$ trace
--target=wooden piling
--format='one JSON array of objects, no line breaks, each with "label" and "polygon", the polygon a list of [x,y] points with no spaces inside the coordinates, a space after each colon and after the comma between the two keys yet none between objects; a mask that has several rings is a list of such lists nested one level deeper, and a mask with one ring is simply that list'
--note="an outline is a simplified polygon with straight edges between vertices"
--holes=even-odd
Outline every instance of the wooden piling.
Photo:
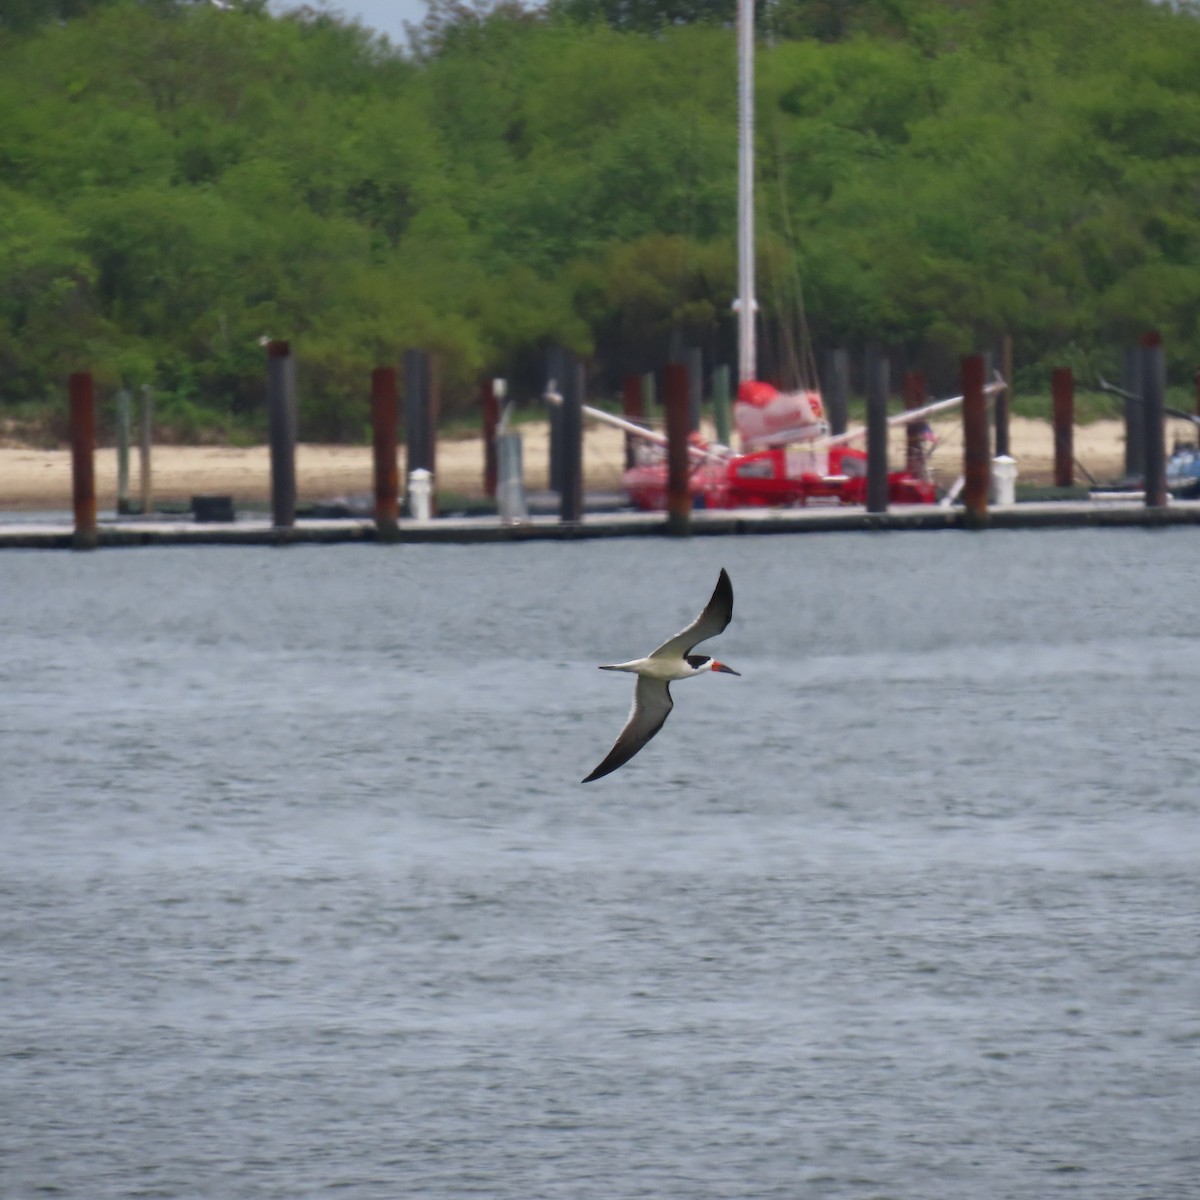
[{"label": "wooden piling", "polygon": [[994,399],[995,457],[1010,456],[1010,422],[1013,362],[1013,342],[1011,336],[1005,335],[1002,340],[1001,353],[1001,370],[1006,387]]},{"label": "wooden piling", "polygon": [[491,498],[496,496],[498,473],[498,464],[496,440],[500,405],[497,384],[503,382],[489,377],[481,383],[480,400],[482,415],[484,454],[484,494]]},{"label": "wooden piling", "polygon": [[1143,335],[1140,341],[1142,378],[1140,391],[1143,399],[1145,468],[1144,475],[1145,507],[1164,508],[1167,504],[1164,410],[1166,385],[1165,364],[1161,335],[1152,330]]},{"label": "wooden piling", "polygon": [[[622,410],[624,419],[638,424],[642,422],[644,413],[642,385],[641,377],[637,375],[628,375],[624,378],[622,393]],[[626,433],[625,438],[625,470],[632,468],[637,462],[634,435]]]},{"label": "wooden piling", "polygon": [[683,363],[671,363],[664,368],[664,399],[666,411],[666,429],[668,441],[668,471],[667,524],[668,532],[681,536],[689,535],[691,528],[691,500],[689,472],[689,452],[688,371]]},{"label": "wooden piling", "polygon": [[430,459],[431,425],[430,368],[429,355],[420,349],[406,349],[402,355],[402,365],[406,469],[409,473],[417,469],[432,470]]},{"label": "wooden piling", "polygon": [[[923,422],[912,421],[906,424],[906,471],[917,479],[928,479],[929,473],[926,458],[926,444],[923,437]],[[924,376],[920,371],[910,370],[905,372],[903,383],[903,398],[906,411],[911,411],[923,407],[927,401],[926,385]]]},{"label": "wooden piling", "polygon": [[879,347],[873,345],[868,348],[866,360],[867,477],[866,500],[867,511],[871,513],[886,513],[888,506],[888,435],[887,416],[889,381],[889,362]]},{"label": "wooden piling", "polygon": [[716,440],[720,445],[731,446],[731,431],[730,368],[728,364],[721,364],[714,369],[712,380],[712,392]]},{"label": "wooden piling", "polygon": [[74,530],[72,544],[75,549],[93,549],[98,545],[94,463],[95,429],[95,414],[93,380],[90,372],[76,372],[69,376],[69,397],[72,459],[72,483],[74,518]]},{"label": "wooden piling", "polygon": [[141,511],[143,516],[153,515],[154,507],[152,469],[151,457],[152,453],[154,416],[154,391],[149,385],[143,385],[142,396],[139,448],[140,495]]},{"label": "wooden piling", "polygon": [[837,435],[845,433],[848,425],[848,410],[850,386],[849,373],[849,354],[843,347],[829,351],[826,361],[826,380],[823,399],[828,413],[831,433]]},{"label": "wooden piling", "polygon": [[1052,375],[1055,487],[1069,487],[1073,485],[1073,426],[1074,390],[1073,373],[1070,368],[1055,368]]},{"label": "wooden piling", "polygon": [[642,393],[643,415],[647,421],[651,421],[655,418],[656,404],[656,377],[654,372],[647,372],[642,377]]},{"label": "wooden piling", "polygon": [[373,465],[376,527],[381,540],[393,540],[398,534],[399,498],[397,372],[392,366],[373,369],[371,379],[371,415],[373,442]]},{"label": "wooden piling", "polygon": [[563,398],[561,407],[559,481],[560,523],[577,524],[583,520],[583,430],[582,409],[585,391],[585,367],[572,355],[566,355],[565,379],[560,389]]},{"label": "wooden piling", "polygon": [[964,468],[964,489],[963,493],[967,524],[978,529],[986,524],[988,515],[988,497],[990,481],[990,466],[988,417],[985,393],[985,360],[981,354],[963,357],[962,369]]},{"label": "wooden piling", "polygon": [[130,510],[129,499],[129,481],[131,425],[131,399],[128,389],[121,387],[116,394],[117,503],[117,514],[128,514]]},{"label": "wooden piling", "polygon": [[295,462],[296,430],[296,409],[294,361],[287,341],[275,340],[268,342],[268,412],[271,472],[272,520],[275,528],[289,528],[294,525],[297,492]]}]

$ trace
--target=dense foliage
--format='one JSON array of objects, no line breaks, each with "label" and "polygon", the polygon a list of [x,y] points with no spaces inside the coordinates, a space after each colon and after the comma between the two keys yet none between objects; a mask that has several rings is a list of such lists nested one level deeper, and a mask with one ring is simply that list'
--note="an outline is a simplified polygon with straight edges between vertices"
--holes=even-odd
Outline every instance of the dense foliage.
[{"label": "dense foliage", "polygon": [[[153,383],[178,434],[258,419],[264,390],[263,336],[290,338],[300,357],[306,437],[359,436],[369,368],[417,345],[439,352],[447,409],[466,404],[484,371],[532,379],[543,346],[558,341],[593,356],[599,380],[651,367],[684,342],[731,357],[735,188],[735,60],[731,2],[555,0],[544,10],[436,0],[407,52],[335,17],[304,10],[280,19],[255,1],[230,8],[172,0],[5,0],[0,13],[0,404],[27,410],[61,396],[66,372],[90,364],[104,385]],[[1151,326],[1162,330],[1176,373],[1200,364],[1200,25],[1190,8],[1132,0],[786,0],[770,8],[771,41],[758,55],[761,300],[768,325],[794,310],[798,278],[817,346],[880,341],[945,383],[959,355],[1011,333],[1027,376],[1059,363],[1115,373],[1121,347]]]}]

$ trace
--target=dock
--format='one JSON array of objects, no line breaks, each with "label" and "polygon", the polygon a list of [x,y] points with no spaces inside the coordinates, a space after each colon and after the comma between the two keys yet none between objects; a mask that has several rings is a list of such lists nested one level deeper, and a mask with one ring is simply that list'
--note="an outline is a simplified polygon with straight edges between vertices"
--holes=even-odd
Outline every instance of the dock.
[{"label": "dock", "polygon": [[[395,533],[381,538],[374,521],[366,518],[299,518],[291,526],[275,527],[265,514],[246,514],[231,522],[194,521],[190,516],[167,518],[101,514],[97,523],[98,548],[158,546],[335,544],[371,542],[469,544],[670,536],[664,513],[622,512],[585,512],[578,522],[564,522],[554,515],[539,515],[519,524],[502,524],[496,516],[445,516],[423,521],[400,519]],[[1148,507],[1139,501],[1106,499],[1028,502],[990,509],[981,525],[964,508],[935,505],[894,506],[884,513],[869,513],[862,507],[713,510],[695,510],[690,519],[691,537],[842,532],[1142,527],[1200,525],[1200,500],[1173,500],[1164,507]],[[66,514],[0,516],[0,549],[71,549],[75,533],[70,516]]]}]

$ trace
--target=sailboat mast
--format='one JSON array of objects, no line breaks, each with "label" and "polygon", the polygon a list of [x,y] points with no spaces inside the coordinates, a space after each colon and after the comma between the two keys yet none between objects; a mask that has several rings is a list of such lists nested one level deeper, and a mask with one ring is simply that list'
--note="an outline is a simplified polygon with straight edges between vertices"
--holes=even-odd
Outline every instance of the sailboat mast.
[{"label": "sailboat mast", "polygon": [[739,101],[738,140],[738,295],[739,383],[754,379],[756,374],[756,329],[754,199],[753,195],[754,175],[754,0],[738,0],[738,97]]}]

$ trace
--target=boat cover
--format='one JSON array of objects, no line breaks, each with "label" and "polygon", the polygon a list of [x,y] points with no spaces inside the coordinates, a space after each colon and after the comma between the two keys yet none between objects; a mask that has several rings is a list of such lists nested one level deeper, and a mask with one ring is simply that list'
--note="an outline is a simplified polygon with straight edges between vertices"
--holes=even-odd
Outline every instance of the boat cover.
[{"label": "boat cover", "polygon": [[826,434],[828,430],[820,394],[814,390],[801,390],[783,393],[772,385],[761,381],[746,381],[739,385],[734,412],[735,426],[746,450],[790,443],[809,441]]}]

